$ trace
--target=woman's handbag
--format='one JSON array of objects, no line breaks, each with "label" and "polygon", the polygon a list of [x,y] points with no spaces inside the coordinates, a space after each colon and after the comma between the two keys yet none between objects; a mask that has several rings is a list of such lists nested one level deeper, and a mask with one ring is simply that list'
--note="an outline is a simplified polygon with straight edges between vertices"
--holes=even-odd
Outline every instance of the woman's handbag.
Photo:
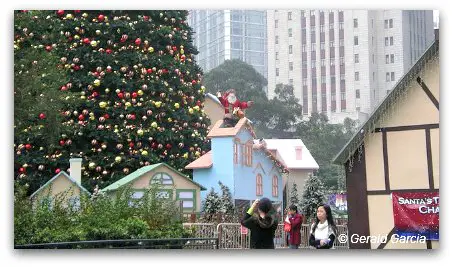
[{"label": "woman's handbag", "polygon": [[284,225],[284,231],[286,232],[290,232],[291,230],[291,224],[285,222]]}]

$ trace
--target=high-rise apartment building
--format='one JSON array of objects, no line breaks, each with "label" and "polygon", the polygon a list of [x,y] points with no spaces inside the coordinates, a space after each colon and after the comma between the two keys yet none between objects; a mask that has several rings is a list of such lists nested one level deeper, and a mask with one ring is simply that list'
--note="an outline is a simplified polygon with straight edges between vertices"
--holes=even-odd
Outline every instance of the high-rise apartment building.
[{"label": "high-rise apartment building", "polygon": [[302,106],[303,114],[308,116],[313,112],[324,112],[332,123],[342,122],[346,117],[363,120],[367,118],[378,104],[422,54],[434,40],[433,11],[423,10],[267,10],[268,44],[268,97],[273,98],[275,86],[280,83],[293,85],[295,94]]}]

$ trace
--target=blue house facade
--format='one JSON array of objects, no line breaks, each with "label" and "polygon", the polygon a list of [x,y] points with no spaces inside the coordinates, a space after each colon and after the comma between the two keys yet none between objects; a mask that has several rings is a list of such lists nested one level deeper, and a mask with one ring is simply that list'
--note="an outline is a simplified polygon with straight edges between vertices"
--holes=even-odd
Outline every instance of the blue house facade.
[{"label": "blue house facade", "polygon": [[270,151],[262,144],[254,144],[255,135],[253,129],[246,118],[242,118],[234,127],[222,128],[223,121],[219,120],[213,127],[207,137],[211,139],[211,151],[186,166],[186,169],[193,169],[193,180],[208,189],[200,194],[203,201],[211,187],[217,192],[221,192],[220,187],[218,183],[219,181],[230,188],[236,206],[248,205],[257,198],[267,197],[277,205],[281,204],[283,199],[283,183],[282,174],[286,172],[286,168],[282,162],[278,161]]}]

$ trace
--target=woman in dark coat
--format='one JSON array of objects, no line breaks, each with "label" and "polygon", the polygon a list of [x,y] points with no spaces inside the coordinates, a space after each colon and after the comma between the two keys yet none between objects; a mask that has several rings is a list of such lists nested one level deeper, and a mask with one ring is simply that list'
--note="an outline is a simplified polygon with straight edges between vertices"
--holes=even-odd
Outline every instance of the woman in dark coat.
[{"label": "woman in dark coat", "polygon": [[[250,249],[275,249],[274,242],[275,232],[278,225],[278,221],[275,216],[275,213],[273,209],[272,202],[267,198],[263,198],[263,199],[255,201],[246,213],[241,221],[241,225],[251,230],[250,245]],[[253,212],[257,208],[257,214]]]}]

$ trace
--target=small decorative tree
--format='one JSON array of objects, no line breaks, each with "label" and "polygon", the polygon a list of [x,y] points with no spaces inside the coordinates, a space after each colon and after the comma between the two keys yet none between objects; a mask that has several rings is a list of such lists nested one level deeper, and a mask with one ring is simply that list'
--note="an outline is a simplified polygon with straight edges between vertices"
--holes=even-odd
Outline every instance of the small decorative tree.
[{"label": "small decorative tree", "polygon": [[219,181],[220,182],[218,182],[222,192],[222,194],[220,197],[220,206],[219,213],[220,213],[222,217],[222,221],[225,221],[229,219],[233,219],[232,216],[233,216],[235,211],[234,206],[232,195],[230,189],[225,185]]},{"label": "small decorative tree", "polygon": [[294,205],[299,206],[299,199],[297,186],[296,182],[295,184],[294,182],[290,192],[290,204],[296,204]]},{"label": "small decorative tree", "polygon": [[212,217],[219,211],[220,207],[220,200],[219,195],[214,191],[214,187],[213,189],[212,186],[210,191],[203,202],[202,206],[202,210],[204,214],[204,218],[208,221],[212,221]]},{"label": "small decorative tree", "polygon": [[325,188],[323,182],[315,175],[310,175],[304,187],[302,198],[300,205],[301,209],[308,221],[316,217],[316,212],[317,206],[325,201]]}]

